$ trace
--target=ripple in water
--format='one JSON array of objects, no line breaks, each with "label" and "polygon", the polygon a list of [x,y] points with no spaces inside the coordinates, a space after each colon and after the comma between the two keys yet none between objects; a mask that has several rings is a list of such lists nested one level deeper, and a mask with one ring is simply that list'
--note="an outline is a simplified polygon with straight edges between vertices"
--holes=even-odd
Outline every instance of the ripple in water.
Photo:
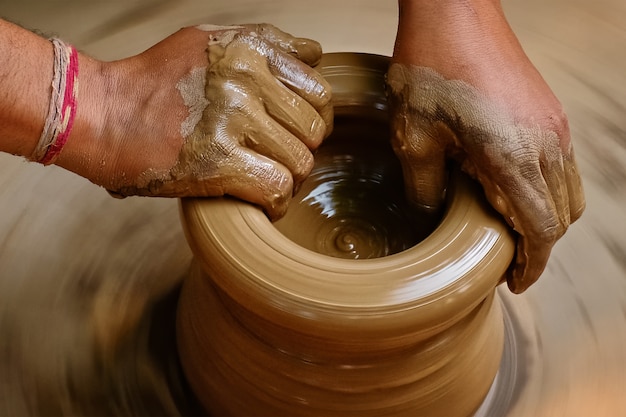
[{"label": "ripple in water", "polygon": [[319,253],[339,258],[360,259],[378,258],[400,252],[413,246],[423,239],[436,227],[437,219],[427,218],[411,209],[404,196],[402,176],[400,166],[389,144],[386,123],[349,118],[335,120],[335,130],[315,155],[315,167],[294,198],[285,217],[274,224],[288,238],[302,246]]}]

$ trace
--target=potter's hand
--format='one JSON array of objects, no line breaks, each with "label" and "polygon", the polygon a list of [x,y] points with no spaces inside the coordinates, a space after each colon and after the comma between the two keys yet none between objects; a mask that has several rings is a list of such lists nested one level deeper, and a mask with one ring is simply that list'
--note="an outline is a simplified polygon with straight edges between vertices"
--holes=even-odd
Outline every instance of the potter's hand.
[{"label": "potter's hand", "polygon": [[[147,91],[157,96],[159,108],[136,116],[146,122],[159,124],[159,118],[170,118],[169,112],[186,117],[177,123],[181,146],[165,144],[143,149],[138,153],[128,150],[126,157],[143,166],[143,170],[134,170],[136,175],[109,187],[116,195],[185,196],[219,196],[227,194],[261,205],[272,218],[280,217],[284,212],[294,187],[308,175],[314,162],[310,150],[316,148],[331,129],[332,115],[329,86],[320,75],[309,66],[317,63],[321,57],[321,49],[318,43],[311,40],[293,37],[270,25],[245,25],[229,27],[200,26],[175,35],[143,54],[145,70],[162,74],[150,65],[177,67],[176,61],[207,52],[208,58],[200,56],[184,71],[178,70],[179,79],[173,81],[171,75],[163,87],[170,90],[171,98],[158,91]],[[165,153],[175,150],[175,159],[170,159],[171,163],[155,167],[139,159],[151,153]],[[163,134],[155,128],[153,135]],[[142,137],[131,138],[141,141]]]},{"label": "potter's hand", "polygon": [[473,8],[449,6],[452,2],[401,2],[399,30],[392,64],[388,74],[388,89],[392,116],[393,146],[402,163],[408,195],[414,203],[427,210],[435,210],[440,207],[445,186],[445,159],[451,156],[461,163],[462,168],[481,183],[490,202],[518,234],[516,258],[508,272],[507,279],[510,290],[520,294],[538,279],[545,267],[553,245],[582,213],[585,204],[579,174],[575,163],[567,120],[558,101],[525,55],[507,23],[497,2],[489,0],[471,0]]}]

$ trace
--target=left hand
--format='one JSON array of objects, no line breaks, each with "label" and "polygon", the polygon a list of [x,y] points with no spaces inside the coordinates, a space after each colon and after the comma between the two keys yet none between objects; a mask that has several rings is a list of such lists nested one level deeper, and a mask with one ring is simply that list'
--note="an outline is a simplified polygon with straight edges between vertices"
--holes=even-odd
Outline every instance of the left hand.
[{"label": "left hand", "polygon": [[321,47],[316,41],[291,36],[270,25],[243,25],[227,27],[203,26],[183,29],[138,56],[105,64],[104,72],[111,77],[113,105],[109,105],[100,139],[93,142],[100,145],[100,167],[94,167],[83,175],[119,196],[137,195],[174,197],[231,195],[262,206],[271,218],[278,218],[284,213],[295,186],[307,176],[313,165],[313,151],[332,130],[331,92],[328,83],[311,67],[321,59]]}]

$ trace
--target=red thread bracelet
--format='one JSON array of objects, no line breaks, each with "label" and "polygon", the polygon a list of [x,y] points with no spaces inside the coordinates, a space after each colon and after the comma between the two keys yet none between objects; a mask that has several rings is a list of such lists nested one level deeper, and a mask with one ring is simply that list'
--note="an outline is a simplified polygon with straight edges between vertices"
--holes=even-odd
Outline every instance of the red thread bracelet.
[{"label": "red thread bracelet", "polygon": [[75,117],[77,104],[77,90],[78,84],[77,80],[78,74],[78,54],[74,46],[69,46],[69,64],[66,77],[65,90],[63,96],[63,103],[61,109],[61,113],[62,127],[55,140],[50,146],[41,161],[45,165],[52,163],[60,153],[67,141],[72,129]]},{"label": "red thread bracelet", "polygon": [[51,39],[54,50],[54,59],[53,78],[51,86],[52,91],[47,119],[40,139],[31,159],[46,165],[53,163],[67,142],[73,126],[77,108],[78,75],[79,71],[78,60],[78,53],[73,46],[69,46],[58,39]]}]

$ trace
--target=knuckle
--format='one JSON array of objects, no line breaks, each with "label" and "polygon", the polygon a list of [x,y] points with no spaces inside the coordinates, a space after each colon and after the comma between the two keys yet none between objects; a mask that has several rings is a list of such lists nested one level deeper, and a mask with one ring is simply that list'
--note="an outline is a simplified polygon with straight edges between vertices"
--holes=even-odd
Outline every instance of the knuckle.
[{"label": "knuckle", "polygon": [[270,34],[274,33],[278,29],[274,25],[267,23],[260,23],[256,25],[256,31],[260,34],[264,35],[269,33]]},{"label": "knuckle", "polygon": [[320,115],[316,115],[311,123],[310,132],[308,135],[307,142],[311,149],[315,149],[321,145],[325,136],[327,130],[327,126],[325,122]]},{"label": "knuckle", "polygon": [[560,223],[557,218],[549,220],[551,221],[547,224],[541,225],[539,230],[537,234],[538,238],[547,243],[553,244],[563,236],[567,228],[568,227]]},{"label": "knuckle", "polygon": [[249,56],[241,55],[237,55],[230,60],[227,67],[228,75],[234,79],[229,81],[231,82],[237,79],[240,83],[246,80],[257,80],[261,66],[258,61],[259,60]]},{"label": "knuckle", "polygon": [[314,160],[312,155],[310,152],[306,152],[301,156],[299,163],[296,163],[293,169],[292,173],[294,181],[298,182],[306,178],[310,173],[312,169],[314,164]]},{"label": "knuckle", "polygon": [[325,79],[321,78],[318,81],[318,85],[314,91],[317,97],[318,102],[320,107],[325,107],[331,105],[333,95],[332,93],[332,89],[329,83]]},{"label": "knuckle", "polygon": [[554,111],[549,113],[546,118],[546,125],[545,127],[549,130],[554,132],[560,138],[565,136],[569,134],[569,121],[568,117],[563,108],[560,106]]},{"label": "knuckle", "polygon": [[282,172],[281,170],[277,170],[274,177],[271,182],[273,186],[269,192],[265,196],[262,203],[266,212],[272,220],[276,220],[283,216],[286,211],[289,199],[291,197],[294,184],[292,176],[287,172]]}]

